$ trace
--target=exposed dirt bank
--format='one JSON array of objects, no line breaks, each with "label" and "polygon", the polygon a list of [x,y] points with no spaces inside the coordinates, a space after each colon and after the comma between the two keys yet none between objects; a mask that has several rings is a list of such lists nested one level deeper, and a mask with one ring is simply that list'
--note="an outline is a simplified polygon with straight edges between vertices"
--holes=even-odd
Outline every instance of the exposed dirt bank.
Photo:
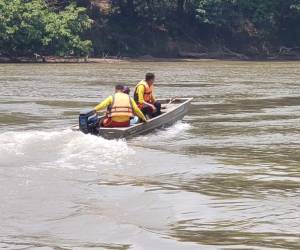
[{"label": "exposed dirt bank", "polygon": [[138,57],[116,57],[96,58],[92,58],[58,57],[48,56],[50,57],[14,57],[16,58],[2,57],[0,55],[0,63],[114,63],[112,64],[119,63],[141,61],[180,61],[188,61],[211,60],[229,60],[252,61],[273,61],[296,60],[300,60],[300,53],[271,55],[269,56],[261,56],[250,57],[242,54],[236,53],[202,53],[182,52],[176,57],[154,57],[150,55],[146,55]]}]

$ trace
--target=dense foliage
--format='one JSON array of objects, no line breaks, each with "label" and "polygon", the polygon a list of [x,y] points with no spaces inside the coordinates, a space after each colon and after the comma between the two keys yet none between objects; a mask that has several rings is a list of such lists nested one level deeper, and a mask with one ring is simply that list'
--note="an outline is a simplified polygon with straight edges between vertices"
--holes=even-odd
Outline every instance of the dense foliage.
[{"label": "dense foliage", "polygon": [[120,55],[127,55],[134,56],[148,54],[156,56],[176,56],[182,51],[198,53],[206,53],[212,51],[233,51],[253,56],[277,53],[287,47],[300,47],[300,0],[168,0],[66,0],[62,1],[54,0],[0,0],[0,53],[12,55],[28,55],[35,53],[58,55],[83,55],[91,52],[93,56]]},{"label": "dense foliage", "polygon": [[265,41],[280,40],[288,42],[299,42],[300,34],[299,28],[297,27],[300,23],[300,0],[249,0],[198,0],[197,17],[200,22],[209,24],[215,28],[229,31],[233,34],[238,33],[244,33],[251,37],[256,37]]},{"label": "dense foliage", "polygon": [[67,6],[63,10],[59,11],[48,6],[44,0],[34,0],[30,1],[22,0],[0,0],[0,52],[2,55],[15,56],[31,56],[35,53],[45,55],[84,55],[89,53],[91,49],[91,41],[81,39],[80,35],[91,26],[91,21],[85,13],[85,9],[81,7],[79,8],[72,4]]},{"label": "dense foliage", "polygon": [[[156,43],[162,43],[170,49],[176,44],[175,50],[188,50],[195,45],[193,51],[202,51],[223,49],[225,47],[244,53],[251,55],[260,54],[269,54],[273,50],[279,50],[282,46],[293,47],[299,46],[300,38],[300,0],[186,0],[175,0],[171,1],[157,0],[146,1],[138,0],[120,0],[118,1],[113,1],[115,7],[114,14],[118,16],[119,23],[128,23],[125,18],[131,17],[135,24],[136,28],[134,32],[144,33],[147,41],[148,37],[153,42],[156,38],[154,34],[159,34],[168,39],[156,41]],[[167,51],[166,47],[163,47],[163,51]],[[184,45],[187,41],[189,45]],[[126,46],[132,49],[132,46]]]}]

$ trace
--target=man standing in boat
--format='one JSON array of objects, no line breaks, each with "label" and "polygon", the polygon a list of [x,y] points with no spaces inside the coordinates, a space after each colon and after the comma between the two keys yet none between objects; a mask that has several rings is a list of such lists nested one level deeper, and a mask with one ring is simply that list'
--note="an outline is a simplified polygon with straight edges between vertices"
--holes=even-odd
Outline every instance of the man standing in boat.
[{"label": "man standing in boat", "polygon": [[146,122],[146,118],[138,107],[135,101],[127,94],[123,92],[124,87],[121,85],[117,85],[115,88],[115,94],[107,98],[99,104],[94,108],[95,112],[99,111],[107,107],[106,117],[102,120],[101,126],[106,127],[128,127],[130,124],[130,120],[135,114],[144,122]]},{"label": "man standing in boat", "polygon": [[147,73],[145,77],[145,80],[140,81],[136,86],[134,94],[134,100],[137,102],[138,106],[144,114],[145,115],[151,117],[149,118],[155,117],[161,114],[161,105],[157,100],[156,102],[153,90],[154,86],[155,76],[153,73]]}]

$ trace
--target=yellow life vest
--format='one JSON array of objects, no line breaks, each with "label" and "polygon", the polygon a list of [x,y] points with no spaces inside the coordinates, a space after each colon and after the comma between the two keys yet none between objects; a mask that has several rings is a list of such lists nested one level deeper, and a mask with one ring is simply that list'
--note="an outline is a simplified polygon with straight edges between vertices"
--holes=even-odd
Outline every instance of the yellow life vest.
[{"label": "yellow life vest", "polygon": [[113,97],[113,101],[111,107],[110,106],[107,113],[107,117],[127,117],[129,118],[134,116],[133,111],[133,109],[130,97],[129,95],[119,92],[120,93],[116,93]]},{"label": "yellow life vest", "polygon": [[140,81],[137,85],[135,89],[135,95],[134,93],[135,99],[138,102],[137,88],[141,85],[145,86],[144,87],[144,95],[143,97],[145,102],[151,103],[153,99],[153,85],[149,86],[147,82],[145,80],[141,80],[143,81]]}]

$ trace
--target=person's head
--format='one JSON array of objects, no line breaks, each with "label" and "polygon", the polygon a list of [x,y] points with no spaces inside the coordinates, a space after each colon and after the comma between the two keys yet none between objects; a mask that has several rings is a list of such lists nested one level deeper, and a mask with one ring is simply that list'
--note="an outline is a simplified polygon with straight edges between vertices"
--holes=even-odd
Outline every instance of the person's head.
[{"label": "person's head", "polygon": [[123,90],[123,94],[124,93],[129,95],[130,93],[130,88],[128,86],[124,86]]},{"label": "person's head", "polygon": [[147,73],[145,76],[145,81],[150,85],[152,85],[154,83],[155,79],[155,75],[152,73]]},{"label": "person's head", "polygon": [[118,92],[123,92],[124,86],[119,84],[115,86],[115,90],[116,94]]}]

